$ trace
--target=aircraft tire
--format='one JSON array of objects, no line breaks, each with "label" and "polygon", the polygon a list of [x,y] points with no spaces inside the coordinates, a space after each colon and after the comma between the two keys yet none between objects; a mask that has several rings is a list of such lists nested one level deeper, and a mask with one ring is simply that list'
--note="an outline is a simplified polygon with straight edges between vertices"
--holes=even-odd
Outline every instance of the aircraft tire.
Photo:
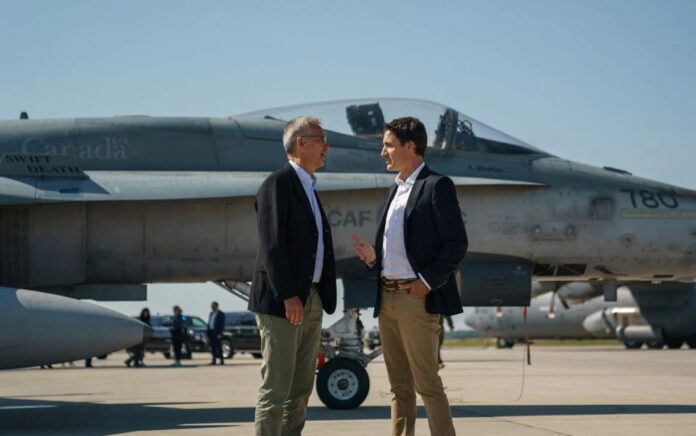
[{"label": "aircraft tire", "polygon": [[655,340],[657,341],[650,341],[646,342],[647,347],[650,349],[661,349],[663,348],[665,344],[664,342],[660,340]]},{"label": "aircraft tire", "polygon": [[627,340],[623,342],[626,349],[639,349],[642,347],[643,343],[642,341],[631,340]]},{"label": "aircraft tire", "polygon": [[514,341],[514,340],[498,337],[500,338],[496,338],[496,348],[500,349],[505,348],[513,348],[515,342]]},{"label": "aircraft tire", "polygon": [[686,341],[687,344],[690,349],[696,349],[696,336],[692,336],[687,338]]},{"label": "aircraft tire", "polygon": [[682,346],[684,342],[684,338],[666,338],[665,341],[667,348],[672,349],[680,349]]},{"label": "aircraft tire", "polygon": [[369,391],[370,384],[369,377],[364,367],[354,359],[339,357],[330,360],[322,367],[318,374],[316,383],[318,395],[323,403],[330,409],[354,409],[360,406],[365,399]]}]

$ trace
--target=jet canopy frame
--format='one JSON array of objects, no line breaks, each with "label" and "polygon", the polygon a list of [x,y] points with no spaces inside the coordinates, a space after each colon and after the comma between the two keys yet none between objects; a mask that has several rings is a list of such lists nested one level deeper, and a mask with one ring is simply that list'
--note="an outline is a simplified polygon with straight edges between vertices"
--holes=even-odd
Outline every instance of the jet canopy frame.
[{"label": "jet canopy frame", "polygon": [[238,115],[234,118],[264,118],[286,121],[298,116],[309,115],[320,119],[325,130],[358,138],[364,142],[375,142],[374,147],[381,147],[384,123],[400,117],[411,116],[419,118],[426,126],[429,150],[448,152],[458,151],[484,153],[519,155],[532,154],[549,154],[542,150],[504,133],[454,109],[441,104],[425,100],[397,98],[372,98],[321,102],[261,110]]}]

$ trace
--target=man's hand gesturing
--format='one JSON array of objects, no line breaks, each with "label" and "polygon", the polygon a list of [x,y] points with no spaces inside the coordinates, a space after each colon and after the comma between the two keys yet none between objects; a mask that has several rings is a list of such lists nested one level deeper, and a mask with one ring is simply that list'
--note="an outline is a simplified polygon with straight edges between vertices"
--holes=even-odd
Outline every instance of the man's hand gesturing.
[{"label": "man's hand gesturing", "polygon": [[373,265],[376,260],[376,254],[373,246],[366,241],[358,235],[353,235],[352,238],[354,242],[352,247],[354,252],[362,261],[371,266]]}]

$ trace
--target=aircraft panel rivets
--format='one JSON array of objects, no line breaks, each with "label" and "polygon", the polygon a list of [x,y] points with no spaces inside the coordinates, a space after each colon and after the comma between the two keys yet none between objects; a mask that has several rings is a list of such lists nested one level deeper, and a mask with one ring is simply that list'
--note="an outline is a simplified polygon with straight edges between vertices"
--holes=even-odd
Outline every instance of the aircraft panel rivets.
[{"label": "aircraft panel rivets", "polygon": [[623,234],[620,238],[621,241],[624,246],[628,247],[632,245],[635,241],[635,236],[632,234],[626,233],[628,234]]}]

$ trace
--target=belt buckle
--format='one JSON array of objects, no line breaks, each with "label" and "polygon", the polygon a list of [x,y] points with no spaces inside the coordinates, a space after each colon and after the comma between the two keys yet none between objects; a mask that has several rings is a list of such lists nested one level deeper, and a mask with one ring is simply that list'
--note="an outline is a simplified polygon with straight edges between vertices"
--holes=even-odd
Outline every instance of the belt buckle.
[{"label": "belt buckle", "polygon": [[402,292],[404,293],[408,293],[407,291],[403,291],[399,289],[399,285],[403,283],[408,283],[412,281],[407,279],[392,279],[382,278],[382,288],[386,293],[394,294]]}]

